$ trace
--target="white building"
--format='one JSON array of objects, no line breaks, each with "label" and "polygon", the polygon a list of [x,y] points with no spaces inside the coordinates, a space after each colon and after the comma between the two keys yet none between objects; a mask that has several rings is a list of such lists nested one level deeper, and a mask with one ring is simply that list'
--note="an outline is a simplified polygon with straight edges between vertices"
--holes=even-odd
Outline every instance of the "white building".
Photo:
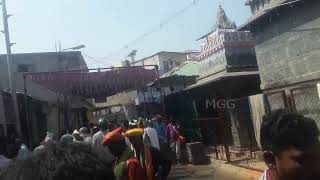
[{"label": "white building", "polygon": [[161,76],[175,67],[180,65],[183,62],[187,60],[187,53],[185,52],[172,52],[162,51],[155,54],[144,58],[140,60],[134,62],[130,62],[130,65],[133,66],[153,65],[157,65],[159,68],[159,72],[160,76]]}]

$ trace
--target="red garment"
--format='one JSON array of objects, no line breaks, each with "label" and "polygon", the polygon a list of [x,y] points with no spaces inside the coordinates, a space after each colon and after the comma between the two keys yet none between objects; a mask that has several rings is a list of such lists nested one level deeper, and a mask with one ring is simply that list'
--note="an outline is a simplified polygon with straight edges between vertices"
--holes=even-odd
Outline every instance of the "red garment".
[{"label": "red garment", "polygon": [[261,178],[259,179],[262,180],[273,180],[273,173],[271,169],[266,169],[268,170],[265,170]]},{"label": "red garment", "polygon": [[152,156],[150,148],[150,145],[146,145],[145,151],[146,165],[147,178],[148,180],[152,180],[154,179],[153,168]]},{"label": "red garment", "polygon": [[101,143],[101,144],[106,145],[107,145],[111,142],[115,142],[124,141],[125,139],[123,135],[119,133],[121,132],[120,130],[122,129],[117,128],[119,129],[115,129],[115,130],[108,133],[107,133]]},{"label": "red garment", "polygon": [[139,162],[136,158],[132,158],[127,160],[128,179],[129,180],[147,180],[145,172],[142,168]]},{"label": "red garment", "polygon": [[123,130],[120,126],[119,128],[115,129],[114,131],[120,134],[122,134]]}]

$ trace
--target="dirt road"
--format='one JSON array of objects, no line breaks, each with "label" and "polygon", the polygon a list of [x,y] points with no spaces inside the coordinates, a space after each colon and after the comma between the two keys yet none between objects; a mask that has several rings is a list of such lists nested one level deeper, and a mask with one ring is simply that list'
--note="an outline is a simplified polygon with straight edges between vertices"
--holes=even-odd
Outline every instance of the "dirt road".
[{"label": "dirt road", "polygon": [[202,165],[194,166],[192,165],[174,166],[169,177],[169,180],[224,180],[259,180],[261,173],[255,171],[249,170],[242,168],[236,167],[221,161],[215,161],[209,165]]}]

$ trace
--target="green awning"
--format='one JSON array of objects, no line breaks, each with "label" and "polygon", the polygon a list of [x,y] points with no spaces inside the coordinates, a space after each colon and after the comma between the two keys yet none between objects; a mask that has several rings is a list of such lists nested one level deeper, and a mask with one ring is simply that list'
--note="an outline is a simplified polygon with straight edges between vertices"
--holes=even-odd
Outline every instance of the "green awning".
[{"label": "green awning", "polygon": [[200,66],[198,62],[194,61],[187,61],[185,62],[179,66],[176,67],[170,71],[163,75],[156,81],[155,81],[148,86],[159,86],[163,87],[175,85],[190,85],[196,83],[196,79],[199,75],[199,70]]}]

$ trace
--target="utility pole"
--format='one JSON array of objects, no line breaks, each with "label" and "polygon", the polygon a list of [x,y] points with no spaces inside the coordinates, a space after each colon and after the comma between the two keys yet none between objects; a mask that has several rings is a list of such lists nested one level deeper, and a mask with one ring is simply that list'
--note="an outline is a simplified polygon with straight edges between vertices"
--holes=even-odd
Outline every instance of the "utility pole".
[{"label": "utility pole", "polygon": [[2,0],[1,5],[2,5],[3,21],[4,30],[2,31],[5,35],[5,42],[7,54],[6,56],[7,60],[8,76],[9,83],[11,95],[12,95],[13,105],[16,123],[16,132],[18,136],[22,136],[22,135],[19,112],[17,98],[15,88],[12,81],[12,77],[11,60],[11,46],[15,43],[11,43],[10,40],[8,22],[8,18],[12,15],[8,15],[7,12],[6,8],[6,4],[5,0]]}]

